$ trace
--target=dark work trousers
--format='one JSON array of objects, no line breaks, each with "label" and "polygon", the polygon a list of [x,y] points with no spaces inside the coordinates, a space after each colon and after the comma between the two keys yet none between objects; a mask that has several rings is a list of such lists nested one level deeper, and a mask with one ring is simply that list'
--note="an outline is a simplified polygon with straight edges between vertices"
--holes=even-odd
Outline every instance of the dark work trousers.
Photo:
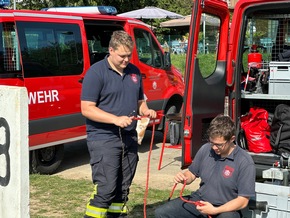
[{"label": "dark work trousers", "polygon": [[[138,149],[137,134],[134,130],[133,135],[130,131],[130,134],[120,131],[120,135],[111,137],[106,140],[98,141],[87,141],[88,147],[91,159],[90,162],[92,170],[92,178],[93,182],[96,186],[96,190],[90,201],[89,205],[98,208],[108,209],[112,203],[123,203],[125,204],[128,199],[129,189],[135,174],[138,161]],[[117,217],[113,213],[113,217]]]},{"label": "dark work trousers", "polygon": [[[209,216],[200,213],[196,208],[197,207],[193,204],[184,202],[181,198],[176,198],[158,207],[155,211],[155,218],[206,218]],[[241,216],[240,211],[235,211],[233,212],[228,212],[217,215],[213,215],[210,217],[215,218],[240,218]],[[189,196],[184,196],[185,199],[191,201],[197,201],[201,200],[199,195],[198,194],[194,192]]]}]

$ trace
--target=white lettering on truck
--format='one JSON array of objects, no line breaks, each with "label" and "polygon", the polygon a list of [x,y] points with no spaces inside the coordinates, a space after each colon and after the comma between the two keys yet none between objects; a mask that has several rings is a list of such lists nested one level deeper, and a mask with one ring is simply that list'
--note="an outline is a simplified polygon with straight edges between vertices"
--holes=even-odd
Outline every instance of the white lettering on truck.
[{"label": "white lettering on truck", "polygon": [[29,92],[29,104],[37,104],[50,102],[54,102],[59,101],[58,92],[57,90],[45,90],[47,91],[43,91]]}]

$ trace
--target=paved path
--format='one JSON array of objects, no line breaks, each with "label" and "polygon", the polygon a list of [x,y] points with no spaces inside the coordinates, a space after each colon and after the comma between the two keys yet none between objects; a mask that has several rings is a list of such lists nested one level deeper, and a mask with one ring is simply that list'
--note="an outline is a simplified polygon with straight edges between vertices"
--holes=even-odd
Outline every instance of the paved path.
[{"label": "paved path", "polygon": [[[181,149],[173,149],[165,148],[163,156],[162,167],[159,171],[158,168],[159,160],[162,144],[162,135],[160,132],[156,131],[152,150],[151,155],[149,173],[149,188],[166,189],[172,190],[173,184],[173,178],[176,173],[181,170]],[[89,165],[89,155],[87,150],[85,141],[81,141],[79,142],[71,143],[65,146],[65,155],[64,160],[59,169],[56,175],[60,175],[61,177],[74,179],[86,179],[91,180],[91,169]],[[142,143],[139,148],[139,161],[137,171],[133,183],[140,185],[145,187],[147,179],[148,165],[148,160],[150,149],[151,136],[152,132],[147,130]],[[189,185],[191,186],[186,188],[196,189],[198,186],[199,180]],[[182,187],[180,184],[180,188]]]}]

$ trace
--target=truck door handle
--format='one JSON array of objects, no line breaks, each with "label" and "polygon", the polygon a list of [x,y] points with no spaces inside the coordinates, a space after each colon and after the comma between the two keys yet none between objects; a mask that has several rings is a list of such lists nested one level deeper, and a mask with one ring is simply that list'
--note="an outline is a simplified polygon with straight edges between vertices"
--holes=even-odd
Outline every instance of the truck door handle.
[{"label": "truck door handle", "polygon": [[142,73],[141,75],[143,80],[144,79],[146,78],[146,74]]},{"label": "truck door handle", "polygon": [[83,82],[84,78],[82,76],[81,80],[80,78],[78,82],[81,83]]}]

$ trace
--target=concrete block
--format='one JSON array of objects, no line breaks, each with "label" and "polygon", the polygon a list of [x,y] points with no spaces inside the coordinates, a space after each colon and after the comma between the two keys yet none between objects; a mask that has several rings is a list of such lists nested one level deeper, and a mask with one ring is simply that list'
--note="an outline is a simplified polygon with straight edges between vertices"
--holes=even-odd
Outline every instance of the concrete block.
[{"label": "concrete block", "polygon": [[28,97],[26,88],[22,87],[4,86],[0,86],[0,100],[1,104],[0,111],[0,200],[0,218],[25,218],[30,217],[29,212],[29,162],[28,127]]}]

